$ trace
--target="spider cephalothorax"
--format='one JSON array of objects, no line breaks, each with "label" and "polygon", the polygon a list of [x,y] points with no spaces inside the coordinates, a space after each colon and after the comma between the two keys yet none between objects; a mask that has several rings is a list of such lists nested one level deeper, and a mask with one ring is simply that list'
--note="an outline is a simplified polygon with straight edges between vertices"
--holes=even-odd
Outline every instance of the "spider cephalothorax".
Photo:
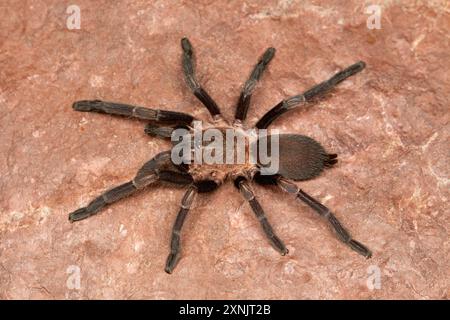
[{"label": "spider cephalothorax", "polygon": [[[306,136],[294,134],[267,133],[257,139],[252,133],[264,131],[279,116],[292,109],[305,104],[325,93],[345,79],[364,69],[365,63],[361,61],[346,68],[325,81],[298,95],[283,100],[265,114],[256,124],[251,134],[245,131],[242,124],[246,117],[252,94],[259,79],[275,52],[274,48],[267,49],[260,59],[243,88],[237,105],[234,123],[230,124],[222,117],[219,107],[199,83],[195,77],[192,46],[187,38],[182,38],[181,43],[183,52],[182,63],[186,81],[195,96],[205,105],[212,117],[212,122],[206,124],[206,129],[215,129],[223,139],[218,145],[224,148],[212,148],[213,140],[189,143],[187,152],[177,152],[181,142],[173,137],[177,135],[182,138],[195,135],[194,117],[185,113],[154,109],[96,100],[78,101],[72,105],[76,111],[98,112],[141,119],[148,121],[145,131],[148,135],[170,138],[174,141],[172,149],[160,153],[144,164],[132,180],[107,191],[92,201],[87,206],[70,213],[69,220],[73,222],[84,219],[99,212],[102,208],[136,192],[158,181],[187,187],[172,231],[171,248],[166,264],[165,271],[171,273],[175,267],[180,256],[180,231],[196,194],[210,192],[216,189],[227,180],[231,180],[249,204],[262,225],[263,230],[273,246],[283,255],[288,253],[287,248],[274,232],[265,215],[250,186],[250,181],[265,185],[269,184],[278,186],[283,190],[293,194],[329,222],[340,240],[357,252],[367,258],[371,257],[371,252],[364,245],[353,239],[330,210],[299,188],[293,181],[301,181],[311,179],[319,175],[325,168],[330,167],[337,162],[337,154],[328,154],[318,142]],[[258,157],[251,161],[250,153],[255,144],[259,146],[264,140],[270,152],[277,150],[277,165],[275,171],[270,171],[267,164]],[[243,161],[236,161],[238,156],[230,156],[230,150],[238,152],[238,148],[227,149],[226,133],[232,133],[237,137],[232,140],[243,138],[244,144],[242,151],[244,155]],[[224,161],[210,162],[206,161],[206,151],[210,156]],[[175,160],[176,155],[180,156],[182,161]],[[227,155],[231,157],[226,162]]]}]

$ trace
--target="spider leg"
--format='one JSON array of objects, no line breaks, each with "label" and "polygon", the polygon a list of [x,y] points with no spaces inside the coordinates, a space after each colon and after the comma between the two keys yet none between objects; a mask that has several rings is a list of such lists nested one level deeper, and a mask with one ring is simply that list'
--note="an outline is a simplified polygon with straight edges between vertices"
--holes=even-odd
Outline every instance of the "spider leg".
[{"label": "spider leg", "polygon": [[100,101],[102,100],[81,100],[83,101],[78,101],[73,104],[73,109],[77,111],[88,112],[96,112],[114,115],[118,115],[147,120],[162,122],[176,122],[184,124],[190,124],[194,119],[191,115],[184,113],[157,109],[153,109],[119,103]]},{"label": "spider leg", "polygon": [[256,124],[256,128],[261,129],[265,129],[275,120],[284,113],[301,105],[311,101],[315,98],[325,93],[347,78],[361,71],[365,68],[365,62],[360,61],[339,72],[329,79],[316,85],[303,93],[283,100],[265,114]]},{"label": "spider leg", "polygon": [[193,50],[192,46],[190,42],[187,38],[182,38],[181,42],[182,50],[183,50],[182,61],[183,70],[185,75],[186,82],[189,87],[193,93],[203,104],[208,110],[213,118],[216,119],[221,118],[221,113],[219,108],[217,104],[211,97],[202,87],[198,81],[195,75],[193,54]]},{"label": "spider leg", "polygon": [[187,173],[183,172],[169,162],[170,160],[170,151],[166,152],[162,152],[143,165],[136,175],[133,180],[127,182],[113,188],[105,192],[93,200],[85,207],[80,208],[69,214],[69,220],[72,222],[85,219],[97,213],[106,206],[111,204],[131,195],[137,191],[157,181],[164,181],[182,185],[190,184],[192,181],[192,177]]},{"label": "spider leg", "polygon": [[175,127],[171,127],[159,126],[153,123],[148,123],[145,127],[144,132],[148,135],[153,136],[157,136],[163,138],[170,138],[172,134],[172,132],[176,129]]},{"label": "spider leg", "polygon": [[349,233],[342,225],[332,212],[325,206],[302,190],[292,181],[282,177],[279,177],[277,181],[278,186],[283,190],[289,193],[296,195],[297,198],[305,203],[318,213],[321,216],[327,220],[336,232],[339,239],[340,240],[347,245],[352,249],[367,258],[370,258],[372,255],[371,251],[364,245],[357,241],[352,238]]},{"label": "spider leg", "polygon": [[132,181],[130,181],[113,188],[99,196],[90,202],[86,207],[80,208],[73,212],[69,214],[69,220],[72,222],[82,220],[87,218],[95,214],[105,207],[106,205],[111,204],[134,193],[137,189],[134,185]]},{"label": "spider leg", "polygon": [[190,209],[192,203],[197,193],[197,188],[195,185],[191,184],[182,199],[180,208],[174,224],[172,230],[170,252],[167,258],[165,270],[168,274],[172,273],[179,259],[180,255],[180,232],[186,217]]},{"label": "spider leg", "polygon": [[267,66],[274,56],[275,52],[275,48],[269,47],[265,52],[255,66],[249,78],[245,83],[242,89],[237,106],[235,116],[235,123],[239,123],[245,120],[246,118],[252,94],[258,82]]},{"label": "spider leg", "polygon": [[146,125],[144,131],[147,135],[152,136],[157,136],[163,138],[169,138],[169,140],[172,136],[173,131],[179,129],[183,129],[189,131],[191,131],[190,130],[189,126],[182,124],[178,124],[174,126],[162,126],[156,123],[152,122]]},{"label": "spider leg", "polygon": [[262,227],[264,232],[271,243],[282,255],[286,255],[289,252],[282,240],[276,235],[267,218],[261,206],[250,187],[249,183],[246,179],[242,177],[238,177],[234,182],[236,187],[237,187],[244,198],[250,205],[252,209],[259,221]]}]

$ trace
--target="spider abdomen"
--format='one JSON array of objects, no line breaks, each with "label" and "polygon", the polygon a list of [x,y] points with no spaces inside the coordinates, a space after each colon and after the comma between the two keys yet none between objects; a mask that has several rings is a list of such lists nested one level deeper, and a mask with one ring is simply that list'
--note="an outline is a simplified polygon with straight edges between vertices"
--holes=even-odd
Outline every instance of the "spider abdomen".
[{"label": "spider abdomen", "polygon": [[[278,134],[277,145],[274,145],[271,139],[267,139],[269,145],[269,149],[271,154],[277,149],[279,162],[277,171],[275,174],[298,181],[311,179],[317,176],[322,172],[324,168],[329,166],[337,162],[336,155],[327,153],[323,147],[318,142],[311,138],[303,135],[293,134]],[[258,163],[264,169],[264,164]]]}]

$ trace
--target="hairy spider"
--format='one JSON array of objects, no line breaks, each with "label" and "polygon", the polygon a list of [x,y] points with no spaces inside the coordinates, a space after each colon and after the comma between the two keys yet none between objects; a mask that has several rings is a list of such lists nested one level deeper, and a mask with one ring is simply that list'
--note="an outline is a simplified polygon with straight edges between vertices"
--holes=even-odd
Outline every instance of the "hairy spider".
[{"label": "hairy spider", "polygon": [[[225,181],[229,179],[233,181],[235,186],[250,205],[272,246],[283,255],[288,253],[286,246],[275,233],[250,186],[250,181],[265,185],[276,185],[305,203],[326,220],[336,232],[338,239],[366,258],[371,258],[371,251],[358,241],[354,240],[330,210],[298,187],[293,181],[309,180],[319,175],[325,168],[330,167],[337,162],[337,154],[328,154],[319,143],[308,137],[296,134],[279,134],[279,167],[275,174],[266,175],[262,173],[263,166],[260,162],[254,163],[247,162],[230,165],[218,165],[190,163],[175,164],[171,157],[171,150],[160,153],[143,165],[132,180],[107,191],[90,202],[87,206],[70,213],[69,218],[71,222],[82,220],[95,214],[105,207],[142,189],[158,181],[171,183],[187,187],[172,231],[170,250],[165,267],[166,273],[172,273],[180,256],[180,231],[196,194],[210,192],[216,189]],[[220,130],[231,129],[235,132],[245,135],[242,124],[246,117],[252,94],[260,77],[275,54],[275,48],[268,48],[261,57],[243,87],[238,101],[234,121],[231,126],[222,116],[219,107],[197,80],[195,76],[192,45],[186,37],[181,42],[182,52],[182,65],[187,84],[194,94],[210,112],[213,120],[209,125]],[[145,131],[148,135],[170,138],[175,129],[180,128],[191,132],[194,117],[185,113],[154,109],[96,100],[74,102],[73,109],[78,111],[106,113],[151,121],[145,126]],[[287,111],[303,106],[333,88],[340,82],[364,69],[365,63],[360,61],[344,69],[325,81],[300,94],[284,99],[265,114],[255,125],[256,130],[265,129],[275,120]]]}]

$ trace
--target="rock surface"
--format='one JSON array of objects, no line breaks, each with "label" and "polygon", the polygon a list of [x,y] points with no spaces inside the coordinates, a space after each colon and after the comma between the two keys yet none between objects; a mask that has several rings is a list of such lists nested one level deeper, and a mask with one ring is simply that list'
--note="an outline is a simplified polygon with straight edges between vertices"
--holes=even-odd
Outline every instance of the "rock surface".
[{"label": "rock surface", "polygon": [[[0,196],[0,299],[100,298],[189,299],[301,299],[308,298],[381,299],[449,299],[449,176],[450,14],[444,4],[380,1],[381,29],[368,29],[366,7],[358,1],[259,1],[257,5],[248,2],[180,1],[74,1],[81,11],[81,29],[67,29],[67,2],[45,0],[4,1],[0,8]],[[210,116],[188,90],[181,74],[179,40],[188,35],[196,50],[198,77],[230,119],[241,87],[260,54],[269,46],[277,47],[276,56],[255,92],[247,123],[254,122],[281,99],[299,93],[358,60],[365,60],[367,69],[343,83],[327,97],[306,110],[291,111],[273,124],[282,131],[308,134],[339,155],[339,164],[316,179],[298,185],[330,207],[358,240],[370,246],[375,256],[367,261],[338,242],[326,224],[308,208],[274,188],[254,188],[272,224],[289,248],[290,254],[282,258],[267,242],[252,211],[230,183],[216,192],[198,197],[182,231],[182,259],[172,276],[163,271],[169,247],[170,232],[183,192],[180,188],[154,187],[112,206],[96,216],[71,225],[66,216],[109,187],[129,180],[146,160],[169,147],[169,142],[144,135],[142,122],[91,113],[77,113],[70,107],[75,100],[100,99],[188,112],[205,120]]]}]

